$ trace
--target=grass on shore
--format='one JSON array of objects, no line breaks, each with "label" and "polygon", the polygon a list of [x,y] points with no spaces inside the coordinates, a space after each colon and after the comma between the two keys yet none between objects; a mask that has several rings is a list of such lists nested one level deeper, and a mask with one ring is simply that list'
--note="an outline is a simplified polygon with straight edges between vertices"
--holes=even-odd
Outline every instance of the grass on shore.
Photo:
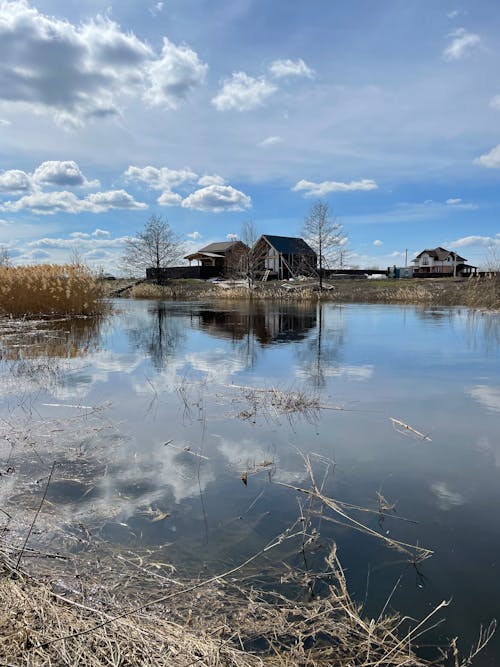
[{"label": "grass on shore", "polygon": [[346,280],[329,281],[325,284],[330,288],[320,292],[316,281],[279,282],[257,283],[252,290],[238,284],[222,287],[216,283],[205,281],[172,280],[166,286],[145,282],[134,286],[122,295],[134,298],[142,298],[180,300],[219,299],[244,299],[290,301],[318,300],[342,303],[375,303],[420,304],[440,306],[462,306],[475,308],[500,309],[500,276],[462,279],[444,278],[395,280]]},{"label": "grass on shore", "polygon": [[0,267],[0,314],[6,316],[42,316],[46,317],[94,315],[103,313],[106,307],[102,297],[102,287],[90,270],[82,265],[68,264],[66,265],[42,265],[11,267]]}]

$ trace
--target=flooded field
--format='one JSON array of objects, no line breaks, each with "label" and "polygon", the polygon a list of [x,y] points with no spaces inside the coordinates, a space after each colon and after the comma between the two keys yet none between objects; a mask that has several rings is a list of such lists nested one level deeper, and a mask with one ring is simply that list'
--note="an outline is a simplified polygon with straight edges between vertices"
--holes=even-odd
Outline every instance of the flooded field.
[{"label": "flooded field", "polygon": [[[428,625],[443,621],[430,632],[428,642],[445,642],[458,635],[460,648],[466,653],[477,639],[480,625],[486,626],[500,613],[500,524],[496,516],[500,501],[500,317],[454,309],[368,305],[245,303],[176,303],[122,300],[115,303],[115,313],[102,321],[83,320],[3,326],[0,332],[1,374],[1,453],[0,502],[4,538],[56,555],[85,553],[102,563],[122,557],[139,565],[153,564],[164,577],[175,568],[177,575],[204,576],[232,569],[279,538],[280,553],[260,560],[252,576],[264,587],[273,585],[272,571],[284,561],[306,572],[319,570],[334,540],[351,592],[370,619],[393,609],[414,618],[423,618],[443,600],[452,600]],[[500,664],[500,639],[497,635],[473,663],[482,666]],[[291,530],[308,523],[302,542],[287,541]],[[327,507],[309,494],[314,480],[318,493],[336,502]],[[311,583],[311,595],[321,595],[321,579]]]}]

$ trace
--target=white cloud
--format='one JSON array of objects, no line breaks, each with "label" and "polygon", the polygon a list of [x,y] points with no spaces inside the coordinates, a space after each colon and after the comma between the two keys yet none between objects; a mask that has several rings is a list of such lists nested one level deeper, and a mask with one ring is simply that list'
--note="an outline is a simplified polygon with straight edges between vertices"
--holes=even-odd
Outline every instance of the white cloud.
[{"label": "white cloud", "polygon": [[161,58],[150,63],[148,67],[148,74],[152,85],[146,94],[146,99],[157,105],[162,105],[173,109],[177,108],[179,101],[186,98],[189,92],[204,82],[208,66],[200,61],[197,54],[186,45],[177,46],[164,37]]},{"label": "white cloud", "polygon": [[448,61],[460,60],[467,56],[476,48],[481,44],[481,38],[477,34],[468,32],[463,28],[459,28],[448,35],[453,39],[443,52],[444,59]]},{"label": "white cloud", "polygon": [[446,205],[455,209],[474,210],[479,208],[477,204],[463,202],[462,198],[451,198],[446,201]]},{"label": "white cloud", "polygon": [[202,238],[202,235],[197,231],[193,231],[195,232],[189,233],[188,232],[187,237],[192,239],[195,240]]},{"label": "white cloud", "polygon": [[149,10],[152,16],[155,16],[163,11],[164,3],[165,2],[158,2]]},{"label": "white cloud", "polygon": [[500,110],[500,95],[497,95],[490,99],[490,107],[496,110]]},{"label": "white cloud", "polygon": [[21,170],[14,169],[12,170],[8,170],[0,173],[0,194],[20,194],[30,192],[33,188],[33,183],[30,175]]},{"label": "white cloud", "polygon": [[265,148],[278,144],[283,142],[283,139],[279,136],[269,136],[259,143],[258,146]]},{"label": "white cloud", "polygon": [[453,10],[449,12],[448,11],[447,16],[448,18],[453,19],[459,16],[461,12],[458,10]]},{"label": "white cloud", "polygon": [[133,197],[124,190],[113,190],[115,191],[100,192],[88,195],[85,199],[80,199],[73,193],[68,191],[48,192],[39,192],[24,196],[16,201],[8,201],[0,205],[0,209],[16,212],[25,209],[44,215],[51,215],[57,212],[64,212],[74,214],[84,212],[100,213],[112,209],[142,209],[147,208],[146,204],[135,201]]},{"label": "white cloud", "polygon": [[74,193],[67,191],[44,193],[40,192],[24,196],[14,202],[8,201],[0,207],[6,210],[15,212],[26,209],[35,213],[51,215],[57,212],[77,213],[90,210],[88,204],[77,197]]},{"label": "white cloud", "polygon": [[474,160],[474,163],[483,166],[487,168],[500,168],[500,143],[487,153],[484,154]]},{"label": "white cloud", "polygon": [[454,248],[459,248],[473,246],[484,246],[489,247],[496,246],[500,246],[500,236],[495,237],[475,235],[471,235],[469,236],[463,237],[451,242],[449,245]]},{"label": "white cloud", "polygon": [[176,46],[165,38],[161,55],[157,56],[147,42],[141,40],[131,32],[123,32],[118,24],[108,18],[101,17],[79,24],[74,24],[42,13],[24,1],[3,0],[0,4],[0,99],[8,105],[21,105],[36,113],[41,111],[50,113],[56,122],[78,126],[93,118],[104,118],[119,114],[118,110],[127,99],[143,98],[152,103],[174,108],[196,86],[203,82],[207,66],[200,62],[196,53],[186,46]]},{"label": "white cloud", "polygon": [[0,119],[0,127],[7,127],[11,125],[11,121],[4,119]]},{"label": "white cloud", "polygon": [[73,232],[68,235],[72,238],[81,239],[86,239],[90,238],[90,234],[82,232]]},{"label": "white cloud", "polygon": [[230,186],[216,185],[211,185],[197,190],[184,199],[182,203],[182,207],[203,211],[217,212],[228,211],[240,211],[251,207],[251,201],[250,197]]},{"label": "white cloud", "polygon": [[383,242],[382,241],[377,239],[373,243],[373,245],[379,247],[383,245]]},{"label": "white cloud", "polygon": [[197,179],[199,176],[188,167],[177,170],[166,167],[157,168],[152,166],[140,167],[130,165],[123,175],[130,181],[137,181],[142,182],[152,189],[169,191],[173,188],[183,184],[183,183]]},{"label": "white cloud", "polygon": [[85,251],[92,251],[98,249],[109,249],[122,248],[128,237],[118,237],[111,239],[99,239],[78,237],[68,238],[48,238],[46,237],[27,243],[27,248],[37,248],[66,250],[77,247]]},{"label": "white cloud", "polygon": [[202,186],[217,185],[225,185],[225,179],[219,175],[213,174],[215,175],[205,175],[198,179],[198,184]]},{"label": "white cloud", "polygon": [[212,104],[220,111],[226,111],[234,109],[238,111],[245,111],[253,109],[263,105],[271,95],[277,91],[277,87],[273,84],[269,82],[263,77],[256,78],[249,76],[243,72],[234,72],[231,79],[224,80],[220,91],[212,100]]},{"label": "white cloud", "polygon": [[295,76],[301,76],[309,78],[314,78],[314,71],[306,65],[304,61],[300,58],[296,60],[284,59],[274,60],[269,67],[270,72],[275,78],[279,78]]},{"label": "white cloud", "polygon": [[[102,210],[115,209],[143,209],[147,208],[147,204],[141,202],[137,202],[129,193],[122,189],[116,190],[95,193],[88,195],[85,201],[88,201],[98,209]],[[99,212],[97,209],[93,212]]]},{"label": "white cloud", "polygon": [[178,194],[171,191],[165,191],[157,198],[157,203],[162,206],[178,206],[182,205],[183,200],[182,196]]},{"label": "white cloud", "polygon": [[306,197],[321,197],[331,192],[364,191],[377,190],[378,186],[374,180],[370,179],[364,179],[360,181],[353,181],[347,183],[332,181],[324,181],[320,183],[311,182],[306,180],[301,180],[294,185],[292,191],[304,191]]},{"label": "white cloud", "polygon": [[52,185],[60,187],[70,187],[74,186],[91,187],[99,187],[99,180],[88,181],[75,161],[45,161],[39,165],[32,175],[35,182],[46,185]]},{"label": "white cloud", "polygon": [[239,238],[237,234],[233,233],[228,233],[226,236],[226,238],[230,241],[235,241]]},{"label": "white cloud", "polygon": [[110,232],[107,230],[103,230],[98,228],[93,231],[91,235],[94,237],[99,238],[106,238],[110,236]]}]

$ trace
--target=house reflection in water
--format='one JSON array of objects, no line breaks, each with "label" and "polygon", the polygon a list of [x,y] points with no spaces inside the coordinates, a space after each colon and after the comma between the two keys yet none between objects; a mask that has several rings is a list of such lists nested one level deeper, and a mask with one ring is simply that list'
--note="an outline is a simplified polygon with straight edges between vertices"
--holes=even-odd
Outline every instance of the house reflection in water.
[{"label": "house reflection in water", "polygon": [[199,310],[198,315],[201,329],[214,336],[237,341],[241,340],[252,334],[259,343],[264,346],[275,343],[298,341],[303,340],[311,329],[317,326],[317,311],[316,304],[287,304],[283,307],[279,304],[267,302],[247,302],[236,304],[232,309],[213,308]]}]

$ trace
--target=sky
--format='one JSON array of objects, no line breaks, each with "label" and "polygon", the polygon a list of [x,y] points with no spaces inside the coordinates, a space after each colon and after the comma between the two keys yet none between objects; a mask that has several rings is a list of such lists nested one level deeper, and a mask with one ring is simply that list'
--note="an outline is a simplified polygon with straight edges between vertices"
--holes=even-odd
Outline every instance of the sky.
[{"label": "sky", "polygon": [[316,200],[327,201],[332,218],[342,224],[349,241],[349,264],[365,268],[404,264],[425,248],[440,246],[455,250],[474,265],[483,266],[500,257],[500,6],[497,0],[313,0],[164,0],[106,0],[0,0],[0,245],[5,246],[15,264],[66,262],[77,254],[92,267],[120,275],[125,241],[141,230],[151,215],[161,216],[182,239],[186,252],[240,235],[244,221],[252,221],[258,233],[300,236],[305,217]]}]

